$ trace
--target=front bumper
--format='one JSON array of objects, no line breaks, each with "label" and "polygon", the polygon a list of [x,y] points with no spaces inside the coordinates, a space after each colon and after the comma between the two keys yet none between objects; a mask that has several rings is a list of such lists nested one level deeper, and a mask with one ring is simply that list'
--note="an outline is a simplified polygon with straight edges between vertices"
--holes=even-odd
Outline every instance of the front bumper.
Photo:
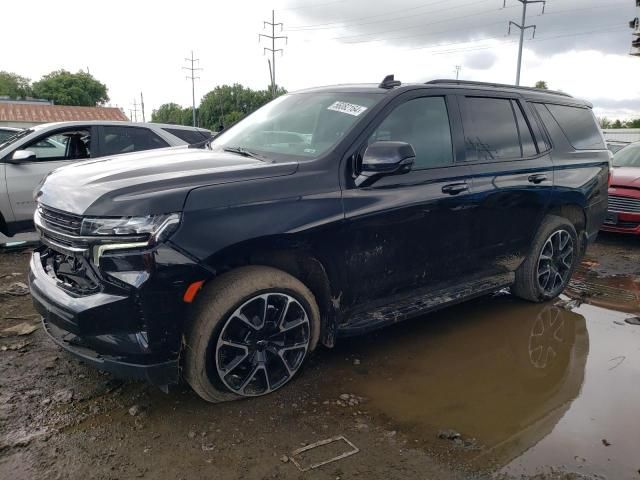
[{"label": "front bumper", "polygon": [[[111,372],[118,376],[144,380],[157,385],[165,385],[178,382],[180,377],[178,360],[184,323],[187,313],[187,305],[181,300],[185,289],[193,278],[203,279],[203,270],[168,247],[162,246],[148,251],[117,253],[105,259],[106,268],[115,268],[119,265],[131,266],[133,257],[143,257],[149,268],[145,281],[135,286],[114,282],[108,271],[95,269],[100,282],[99,290],[86,294],[78,294],[62,287],[60,279],[46,270],[43,260],[51,249],[42,246],[33,253],[30,264],[29,281],[34,306],[42,316],[44,329],[54,342],[71,354],[96,368]],[[166,262],[167,258],[177,263]]]},{"label": "front bumper", "polygon": [[617,222],[614,224],[608,223],[604,223],[601,229],[604,231],[640,235],[640,213],[620,212],[611,212],[616,214]]}]

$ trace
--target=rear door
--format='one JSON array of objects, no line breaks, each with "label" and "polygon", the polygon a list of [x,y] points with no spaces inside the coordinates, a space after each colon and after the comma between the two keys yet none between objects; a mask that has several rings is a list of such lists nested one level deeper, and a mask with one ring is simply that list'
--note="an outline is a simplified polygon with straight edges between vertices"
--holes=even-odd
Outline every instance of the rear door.
[{"label": "rear door", "polygon": [[21,162],[17,164],[5,163],[6,178],[8,194],[13,210],[16,223],[31,220],[35,209],[34,191],[47,174],[56,169],[70,164],[76,161],[93,158],[91,140],[96,127],[77,127],[50,131],[19,147],[19,149],[32,151],[36,156],[35,160]]},{"label": "rear door", "polygon": [[[469,207],[471,186],[471,167],[459,162],[461,141],[457,105],[453,96],[426,96],[424,92],[410,92],[396,99],[379,118],[378,123],[369,129],[363,147],[373,142],[389,140],[409,142],[416,150],[416,160],[411,172],[403,175],[383,177],[367,188],[357,188],[349,178],[343,196],[347,229],[345,237],[347,245],[346,258],[353,304],[382,303],[391,295],[414,290],[421,287],[437,287],[451,281],[458,282],[468,273],[466,260],[471,232],[471,216]],[[357,160],[352,167],[351,178],[357,174]]]},{"label": "rear door", "polygon": [[526,255],[552,196],[553,184],[553,168],[548,146],[543,140],[539,128],[526,102],[516,96],[499,95],[477,96],[468,95],[459,97],[464,131],[466,158],[473,171],[474,195],[478,203],[474,216],[473,255],[469,260],[475,270],[485,278],[514,271]]}]

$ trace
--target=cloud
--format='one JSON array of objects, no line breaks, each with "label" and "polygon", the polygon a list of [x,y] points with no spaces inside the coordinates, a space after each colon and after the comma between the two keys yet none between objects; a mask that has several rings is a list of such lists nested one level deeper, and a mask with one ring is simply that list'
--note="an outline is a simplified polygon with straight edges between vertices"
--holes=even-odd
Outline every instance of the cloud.
[{"label": "cloud", "polygon": [[464,63],[465,67],[477,70],[486,70],[490,68],[496,63],[497,57],[494,52],[488,51],[467,55],[465,57]]}]

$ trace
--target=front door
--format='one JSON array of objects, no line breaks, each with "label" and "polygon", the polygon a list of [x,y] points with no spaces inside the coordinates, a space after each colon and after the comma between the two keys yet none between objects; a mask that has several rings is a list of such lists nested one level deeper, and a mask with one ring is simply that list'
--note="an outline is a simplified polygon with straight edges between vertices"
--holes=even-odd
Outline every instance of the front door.
[{"label": "front door", "polygon": [[[374,141],[390,140],[410,143],[417,154],[411,173],[384,177],[367,188],[359,188],[349,181],[343,193],[346,222],[346,261],[352,298],[348,299],[354,308],[373,303],[381,304],[390,297],[424,287],[437,287],[463,277],[467,272],[465,259],[467,255],[471,229],[470,207],[471,177],[470,167],[456,162],[455,149],[457,108],[453,99],[443,96],[418,96],[414,94],[387,107],[387,115],[368,137],[361,150]],[[357,176],[357,158],[351,167]]]},{"label": "front door", "polygon": [[15,222],[24,222],[32,219],[35,208],[34,191],[48,173],[58,168],[79,160],[91,158],[91,128],[74,127],[47,133],[27,144],[23,145],[18,149],[32,151],[36,156],[35,160],[23,161],[17,164],[5,163],[7,185],[9,198],[14,212]]}]

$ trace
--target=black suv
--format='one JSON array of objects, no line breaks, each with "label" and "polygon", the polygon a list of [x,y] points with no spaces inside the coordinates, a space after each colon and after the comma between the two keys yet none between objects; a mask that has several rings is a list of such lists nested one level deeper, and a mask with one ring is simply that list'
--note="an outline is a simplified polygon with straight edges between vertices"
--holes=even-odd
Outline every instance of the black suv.
[{"label": "black suv", "polygon": [[278,98],[212,140],[206,148],[153,151],[80,163],[52,172],[38,191],[35,221],[44,245],[34,253],[30,267],[30,290],[47,332],[60,346],[89,363],[121,375],[145,379],[164,387],[183,377],[203,399],[214,401],[266,394],[285,385],[319,343],[331,347],[339,337],[361,333],[507,287],[517,296],[536,303],[550,299],[562,292],[588,243],[593,241],[605,217],[610,156],[589,104],[563,93],[501,85],[444,80],[402,86],[389,75],[380,85],[349,85],[306,90]]}]

